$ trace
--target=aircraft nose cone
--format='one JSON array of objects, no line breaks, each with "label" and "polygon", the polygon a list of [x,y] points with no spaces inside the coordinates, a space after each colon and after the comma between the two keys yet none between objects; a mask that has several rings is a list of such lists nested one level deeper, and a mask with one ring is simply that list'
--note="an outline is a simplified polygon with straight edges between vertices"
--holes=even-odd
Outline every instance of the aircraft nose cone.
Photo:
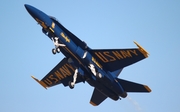
[{"label": "aircraft nose cone", "polygon": [[24,4],[25,7],[28,12],[30,6],[28,4]]},{"label": "aircraft nose cone", "polygon": [[29,13],[30,14],[32,15],[33,13],[33,7],[27,4],[24,5],[26,9]]},{"label": "aircraft nose cone", "polygon": [[[25,7],[28,12],[38,23],[42,24],[43,21],[43,24],[49,25],[50,27],[52,20],[49,18],[50,17],[38,9],[30,5],[26,4],[24,4]],[[45,27],[44,25],[43,27]]]},{"label": "aircraft nose cone", "polygon": [[26,10],[29,5],[28,4],[24,4],[25,8],[26,8]]}]

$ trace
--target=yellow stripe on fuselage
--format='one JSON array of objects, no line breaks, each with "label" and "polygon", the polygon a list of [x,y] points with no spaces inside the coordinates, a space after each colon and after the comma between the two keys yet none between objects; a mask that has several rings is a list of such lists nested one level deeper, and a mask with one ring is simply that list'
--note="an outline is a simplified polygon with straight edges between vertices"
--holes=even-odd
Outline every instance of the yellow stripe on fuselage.
[{"label": "yellow stripe on fuselage", "polygon": [[50,28],[50,31],[54,33],[54,31],[50,26],[49,30]]}]

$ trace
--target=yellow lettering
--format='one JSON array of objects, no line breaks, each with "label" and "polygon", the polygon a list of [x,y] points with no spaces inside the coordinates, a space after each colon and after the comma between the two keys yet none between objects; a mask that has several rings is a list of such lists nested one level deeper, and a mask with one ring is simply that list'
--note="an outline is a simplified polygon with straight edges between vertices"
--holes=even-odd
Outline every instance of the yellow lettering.
[{"label": "yellow lettering", "polygon": [[130,55],[128,55],[130,54],[125,51],[120,51],[124,58],[131,57],[133,56]]},{"label": "yellow lettering", "polygon": [[60,70],[60,71],[64,76],[65,77],[72,75],[71,74],[71,73],[67,67],[65,66],[64,66],[58,70]]},{"label": "yellow lettering", "polygon": [[116,58],[110,55],[108,51],[102,53],[104,54],[104,55],[110,58],[109,61],[115,61],[116,59]]},{"label": "yellow lettering", "polygon": [[75,69],[69,64],[67,64],[65,65],[73,71],[75,71]]},{"label": "yellow lettering", "polygon": [[138,53],[137,55],[136,50],[129,50],[129,51],[137,56],[138,56]]},{"label": "yellow lettering", "polygon": [[53,77],[53,75],[51,75],[47,78],[51,79],[51,81],[52,81],[56,84],[58,81],[58,79]]},{"label": "yellow lettering", "polygon": [[47,77],[47,80],[46,78],[44,82],[49,85],[52,85],[52,83]]},{"label": "yellow lettering", "polygon": [[57,79],[51,76],[51,77],[52,78],[48,77],[53,80],[58,81],[58,79],[61,80],[68,76],[71,76],[72,75],[70,69],[73,71],[74,71],[74,69],[71,65],[67,64],[66,64],[60,68],[58,68],[60,69],[53,73],[59,78]]},{"label": "yellow lettering", "polygon": [[61,35],[64,39],[65,36],[63,32],[61,32]]},{"label": "yellow lettering", "polygon": [[59,81],[60,80],[64,78],[64,76],[59,73],[61,72],[57,71],[53,73],[58,77]]},{"label": "yellow lettering", "polygon": [[119,52],[117,51],[112,51],[112,52],[116,57],[116,58],[120,60],[120,59],[124,59],[123,58]]},{"label": "yellow lettering", "polygon": [[60,35],[65,39],[65,41],[70,43],[70,39],[66,36],[65,35],[62,31]]},{"label": "yellow lettering", "polygon": [[95,52],[96,56],[98,56],[99,59],[103,61],[103,59],[96,53],[98,52]]},{"label": "yellow lettering", "polygon": [[101,55],[101,52],[95,52],[96,56],[100,57],[98,58],[100,59],[104,62],[106,63],[110,61],[104,57],[102,53]]},{"label": "yellow lettering", "polygon": [[130,50],[127,50],[127,52],[125,51],[129,56],[130,57],[132,57]]},{"label": "yellow lettering", "polygon": [[68,77],[66,75],[66,71],[64,69],[60,68],[60,70],[64,77]]}]

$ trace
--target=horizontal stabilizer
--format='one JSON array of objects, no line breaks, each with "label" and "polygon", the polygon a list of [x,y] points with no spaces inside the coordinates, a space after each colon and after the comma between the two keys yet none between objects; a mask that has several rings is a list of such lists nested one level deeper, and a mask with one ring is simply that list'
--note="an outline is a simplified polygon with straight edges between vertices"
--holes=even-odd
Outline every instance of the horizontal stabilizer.
[{"label": "horizontal stabilizer", "polygon": [[121,79],[119,79],[117,78],[118,81],[126,92],[151,92],[151,90],[148,86],[141,84],[136,83]]},{"label": "horizontal stabilizer", "polygon": [[97,106],[107,98],[107,96],[106,96],[99,91],[99,90],[95,88],[92,96],[91,99],[90,103],[94,106]]}]

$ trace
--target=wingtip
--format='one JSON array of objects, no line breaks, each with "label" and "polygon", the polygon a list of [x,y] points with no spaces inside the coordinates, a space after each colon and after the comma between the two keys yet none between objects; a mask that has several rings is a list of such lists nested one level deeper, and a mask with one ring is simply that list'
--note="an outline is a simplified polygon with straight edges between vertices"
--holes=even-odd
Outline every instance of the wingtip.
[{"label": "wingtip", "polygon": [[33,76],[30,76],[42,86],[46,89],[47,89],[47,86],[44,82],[40,81]]},{"label": "wingtip", "polygon": [[40,81],[33,76],[31,76],[35,81],[39,82]]},{"label": "wingtip", "polygon": [[90,101],[90,104],[94,106],[99,106],[94,103],[94,102]]},{"label": "wingtip", "polygon": [[153,91],[146,85],[144,85],[145,89],[149,92]]},{"label": "wingtip", "polygon": [[135,41],[134,42],[137,46],[138,47],[140,52],[147,58],[149,54],[146,50]]}]

